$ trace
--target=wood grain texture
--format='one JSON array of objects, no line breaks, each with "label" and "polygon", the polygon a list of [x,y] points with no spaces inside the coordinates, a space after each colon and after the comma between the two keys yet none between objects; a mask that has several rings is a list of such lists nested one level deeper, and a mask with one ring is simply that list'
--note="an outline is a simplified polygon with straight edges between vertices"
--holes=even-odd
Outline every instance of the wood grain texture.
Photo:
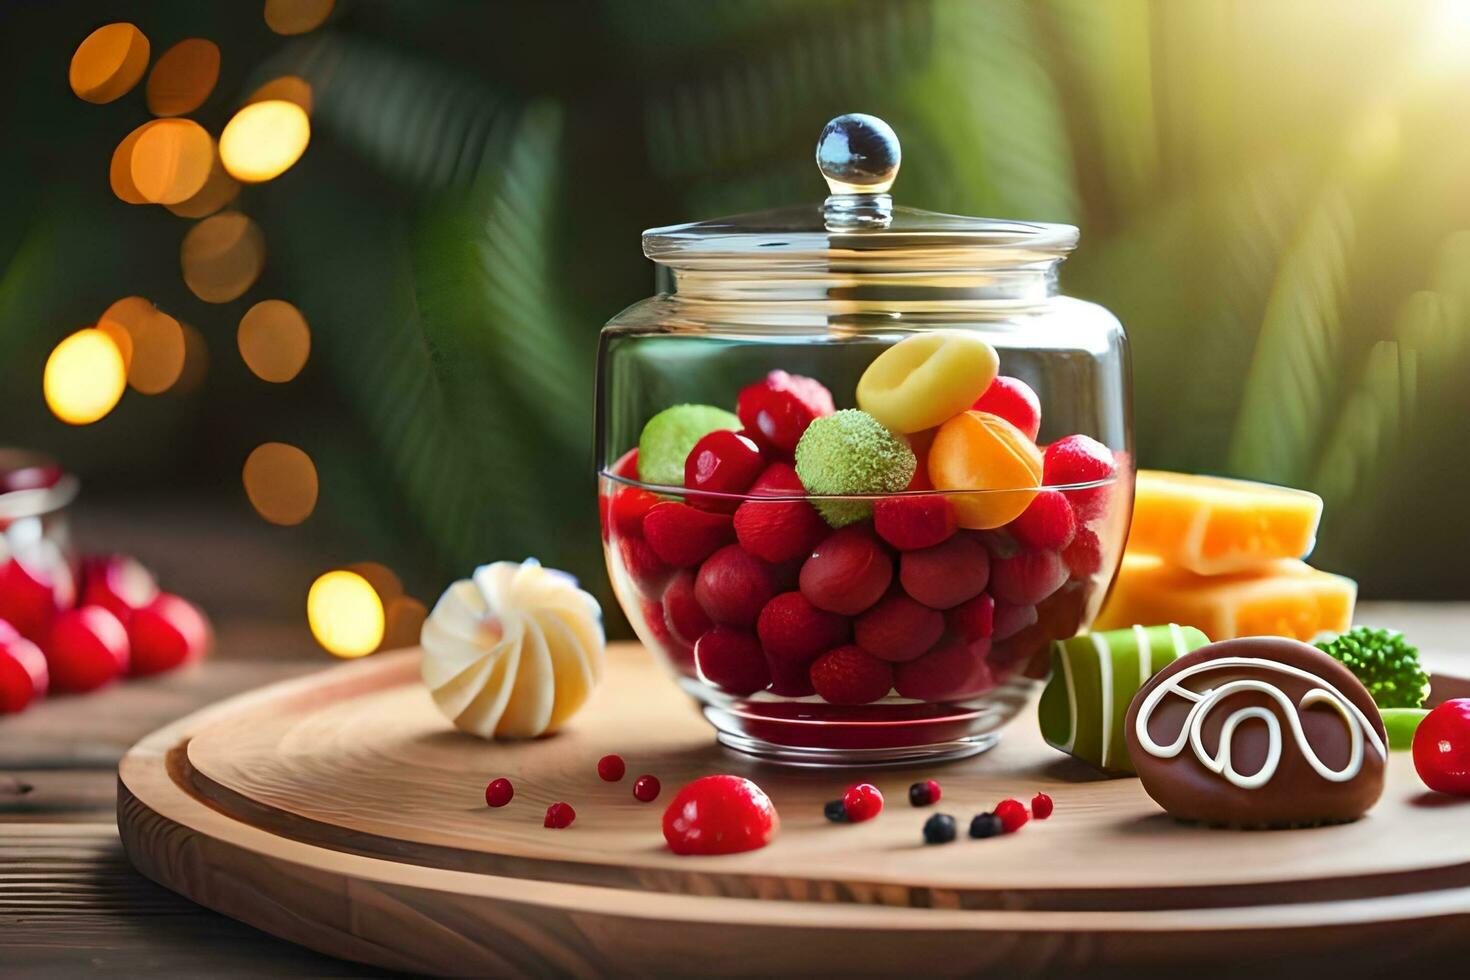
[{"label": "wood grain texture", "polygon": [[[1372,961],[1344,955],[1372,939],[1413,944],[1420,957],[1457,950],[1470,917],[1470,842],[1462,832],[1470,805],[1427,800],[1404,756],[1391,760],[1386,798],[1367,820],[1345,826],[1267,834],[1180,827],[1159,814],[1134,780],[1101,780],[1044,747],[1025,718],[987,755],[932,770],[889,771],[875,778],[891,802],[882,819],[836,828],[822,820],[820,803],[841,793],[844,776],[770,767],[718,749],[702,719],[639,648],[613,649],[608,679],[592,705],[562,735],[527,743],[485,743],[450,731],[417,683],[414,653],[380,656],[246,695],[196,714],[145,739],[122,761],[118,819],[128,854],[143,873],[202,903],[316,950],[390,968],[439,973],[687,972],[692,961],[714,973],[903,971],[918,947],[946,973],[1000,967],[1022,972],[1147,966],[1210,955],[1284,962],[1336,953],[1359,968]],[[763,851],[720,858],[677,858],[662,848],[658,805],[637,804],[628,788],[644,770],[660,776],[668,794],[689,777],[714,771],[746,773],[767,788],[783,817],[782,835]],[[926,774],[942,779],[946,796],[939,808],[963,819],[998,800],[1046,789],[1057,801],[1056,816],[1003,839],[924,848],[918,839],[925,812],[908,808],[903,789]],[[516,801],[498,812],[483,806],[483,784],[497,774],[516,782]],[[557,798],[573,803],[579,820],[564,832],[540,827],[544,807]],[[594,760],[609,750],[625,755],[630,774],[618,785],[597,780]]]}]

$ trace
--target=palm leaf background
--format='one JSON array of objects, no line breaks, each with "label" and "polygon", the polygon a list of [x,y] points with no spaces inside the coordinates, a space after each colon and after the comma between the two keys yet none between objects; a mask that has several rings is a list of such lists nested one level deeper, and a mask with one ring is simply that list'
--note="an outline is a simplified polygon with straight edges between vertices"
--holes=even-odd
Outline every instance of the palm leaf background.
[{"label": "palm leaf background", "polygon": [[[86,473],[140,489],[163,477],[235,496],[239,461],[256,441],[286,437],[311,451],[322,473],[322,505],[307,528],[351,557],[386,559],[424,596],[480,560],[533,554],[574,571],[606,596],[593,506],[591,374],[599,324],[650,289],[636,234],[644,226],[816,200],[823,192],[809,158],[820,124],[840,111],[869,110],[890,119],[905,141],[899,200],[935,210],[1078,222],[1083,245],[1063,270],[1063,288],[1117,311],[1134,341],[1138,449],[1142,464],[1276,480],[1319,490],[1329,501],[1318,562],[1361,578],[1364,594],[1466,595],[1460,552],[1470,527],[1457,485],[1470,478],[1470,455],[1459,450],[1470,413],[1470,136],[1461,124],[1470,39],[1450,62],[1423,57],[1424,45],[1443,41],[1442,3],[1038,0],[631,0],[473,5],[437,0],[354,0],[321,32],[288,42],[262,34],[253,9],[168,1],[131,13],[163,43],[196,33],[226,48],[226,75],[199,119],[216,127],[255,83],[292,71],[314,84],[313,146],[297,169],[240,200],[265,228],[271,259],[261,284],[239,303],[209,308],[183,291],[171,255],[184,228],[166,212],[120,205],[97,178],[115,141],[142,118],[139,105],[108,114],[56,92],[14,101],[2,121],[27,152],[0,156],[0,439],[52,448]],[[39,367],[54,341],[128,292],[148,294],[204,331],[213,360],[207,384],[191,394],[129,399],[104,423],[76,432],[49,420],[39,402]],[[313,364],[288,390],[264,388],[237,364],[231,330],[247,303],[276,294],[299,304],[314,327]],[[82,22],[41,7],[6,16],[6,91],[62,74]],[[97,24],[129,7],[96,3]]]}]

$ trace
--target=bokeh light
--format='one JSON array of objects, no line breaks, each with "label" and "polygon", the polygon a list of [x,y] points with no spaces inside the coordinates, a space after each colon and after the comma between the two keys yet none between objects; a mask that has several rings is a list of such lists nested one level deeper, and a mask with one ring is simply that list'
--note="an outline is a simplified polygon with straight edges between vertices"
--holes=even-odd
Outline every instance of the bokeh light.
[{"label": "bokeh light", "polygon": [[380,646],[384,649],[394,649],[417,645],[420,640],[423,625],[429,612],[424,604],[412,596],[403,595],[396,598],[387,605],[385,616],[385,633]]},{"label": "bokeh light", "polygon": [[242,479],[248,499],[259,515],[271,523],[286,526],[299,524],[313,513],[318,497],[318,475],[312,460],[302,449],[285,443],[269,442],[256,447],[247,458],[243,468]]},{"label": "bokeh light", "polygon": [[106,334],[115,344],[123,361],[125,373],[131,362],[133,349],[132,338],[126,327],[120,323],[103,318],[97,323],[96,328]]},{"label": "bokeh light", "polygon": [[138,83],[147,67],[151,47],[146,36],[133,24],[123,22],[101,26],[84,39],[73,54],[69,69],[69,83],[72,90],[80,99],[96,104],[104,104],[120,98]]},{"label": "bokeh light", "polygon": [[183,278],[192,292],[207,303],[224,303],[236,299],[253,285],[263,268],[265,257],[264,237],[258,225],[245,215],[234,211],[227,211],[204,219],[191,228],[183,240],[180,255]]},{"label": "bokeh light", "polygon": [[139,191],[132,179],[132,160],[134,151],[138,142],[144,133],[153,126],[160,124],[163,120],[151,120],[134,129],[121,140],[115,149],[110,162],[109,171],[109,181],[114,194],[123,201],[130,204],[145,204],[150,203]]},{"label": "bokeh light", "polygon": [[220,50],[214,42],[200,38],[190,38],[179,42],[162,54],[155,63],[149,75],[146,87],[146,98],[149,111],[158,116],[177,116],[192,112],[206,101],[217,83],[220,66]]},{"label": "bokeh light", "polygon": [[403,592],[401,581],[391,569],[381,563],[372,561],[363,561],[349,564],[344,568],[363,577],[375,590],[386,609],[394,600],[402,596]]},{"label": "bokeh light", "polygon": [[305,33],[318,28],[330,15],[334,6],[334,0],[265,0],[264,18],[269,28],[277,34],[290,35]]},{"label": "bokeh light", "polygon": [[242,359],[256,376],[268,382],[281,383],[290,381],[301,371],[309,356],[311,336],[306,320],[295,306],[285,301],[271,299],[262,301],[251,307],[241,319],[237,333],[237,342]]},{"label": "bokeh light", "polygon": [[204,184],[197,193],[184,201],[166,206],[176,216],[190,218],[203,218],[215,213],[233,201],[240,191],[241,185],[231,177],[225,169],[216,149],[212,156],[209,174]]},{"label": "bokeh light", "polygon": [[310,628],[318,643],[334,655],[346,658],[360,657],[372,653],[383,639],[385,627],[385,616],[382,602],[370,583],[360,575],[348,570],[335,570],[322,574],[310,587],[307,599],[307,612]]},{"label": "bokeh light", "polygon": [[209,360],[208,349],[204,338],[200,331],[189,324],[181,322],[180,326],[183,333],[185,348],[184,363],[179,376],[172,389],[176,394],[183,394],[194,390],[202,383],[207,372]]},{"label": "bokeh light", "polygon": [[276,99],[251,103],[241,108],[226,125],[220,137],[220,156],[228,172],[236,179],[248,183],[263,182],[277,177],[295,164],[304,152],[310,140],[310,123],[306,112],[293,102]]},{"label": "bokeh light", "polygon": [[143,297],[130,295],[112,304],[99,321],[98,327],[114,337],[119,328],[128,335],[130,350],[125,357],[128,383],[140,393],[154,395],[166,391],[176,383],[183,369],[186,351],[184,334],[179,322]]},{"label": "bokeh light", "polygon": [[298,106],[310,116],[314,104],[312,87],[309,82],[299,76],[287,75],[268,81],[256,89],[246,100],[246,104],[276,100],[289,102]]},{"label": "bokeh light", "polygon": [[132,184],[146,202],[162,204],[177,204],[192,197],[202,189],[208,179],[215,151],[211,137],[198,123],[185,119],[163,119],[141,131],[132,149],[130,164]]},{"label": "bokeh light", "polygon": [[47,405],[58,419],[71,425],[82,425],[95,422],[107,415],[119,401],[126,387],[126,369],[119,348],[108,334],[96,328],[87,328],[72,334],[60,342],[48,358],[43,373],[43,392]]}]

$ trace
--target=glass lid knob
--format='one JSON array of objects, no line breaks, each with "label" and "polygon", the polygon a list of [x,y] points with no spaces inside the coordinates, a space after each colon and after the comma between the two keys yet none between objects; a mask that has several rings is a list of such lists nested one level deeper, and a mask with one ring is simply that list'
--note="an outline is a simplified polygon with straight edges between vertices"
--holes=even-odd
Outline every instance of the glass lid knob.
[{"label": "glass lid knob", "polygon": [[901,165],[901,148],[896,134],[886,122],[869,114],[851,113],[834,118],[824,127],[816,147],[816,161],[828,185],[830,194],[823,207],[825,221],[829,229],[886,226],[892,218],[892,200],[888,193]]}]

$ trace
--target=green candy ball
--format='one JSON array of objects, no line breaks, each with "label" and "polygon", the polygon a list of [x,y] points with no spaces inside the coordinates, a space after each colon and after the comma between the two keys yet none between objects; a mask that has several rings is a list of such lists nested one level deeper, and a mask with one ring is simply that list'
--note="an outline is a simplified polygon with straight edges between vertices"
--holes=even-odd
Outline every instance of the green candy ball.
[{"label": "green candy ball", "polygon": [[[861,495],[900,492],[908,487],[917,466],[915,455],[904,439],[893,433],[865,411],[849,409],[812,420],[795,449],[795,466],[798,476],[808,493],[816,495]],[[813,501],[828,525],[837,528],[861,521],[871,515],[871,503],[867,501]]]},{"label": "green candy ball", "polygon": [[684,486],[684,469],[686,458],[697,442],[709,432],[723,429],[736,430],[741,428],[740,420],[733,414],[713,406],[694,404],[683,404],[670,407],[653,416],[645,425],[640,436],[638,463],[640,481],[647,484],[675,487]]}]

